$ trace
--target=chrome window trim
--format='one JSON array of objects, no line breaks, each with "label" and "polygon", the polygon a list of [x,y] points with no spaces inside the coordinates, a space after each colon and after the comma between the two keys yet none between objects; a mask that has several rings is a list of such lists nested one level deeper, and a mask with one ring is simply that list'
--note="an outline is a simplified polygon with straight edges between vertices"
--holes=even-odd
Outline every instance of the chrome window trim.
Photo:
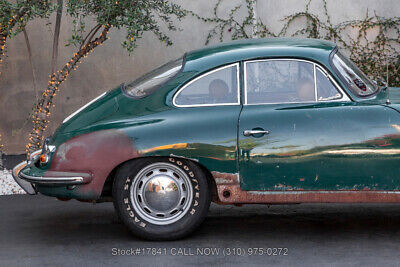
[{"label": "chrome window trim", "polygon": [[[317,95],[317,101],[320,102],[328,102],[333,101],[331,102],[346,101],[351,101],[347,94],[345,94],[341,89],[340,91],[341,87],[338,84],[328,72],[324,69],[319,66],[316,66],[316,70],[318,70],[333,84],[336,89],[341,95],[342,97],[338,99],[329,100],[325,101],[319,101]],[[315,75],[316,77],[316,72]],[[316,82],[316,79],[315,80]],[[344,99],[346,100],[343,100]]]},{"label": "chrome window trim", "polygon": [[[244,105],[268,105],[291,104],[302,104],[321,103],[326,102],[324,103],[335,102],[350,102],[352,101],[349,96],[345,92],[327,71],[324,67],[319,64],[309,60],[289,58],[272,58],[270,59],[264,59],[248,60],[244,62],[243,70],[244,78]],[[320,101],[317,99],[314,101],[292,102],[288,102],[266,103],[262,103],[248,104],[247,100],[247,64],[257,62],[265,62],[268,61],[292,61],[305,62],[313,64],[314,74],[314,81],[315,97],[317,98],[316,74],[316,67],[322,70],[328,77],[329,81],[332,82],[336,89],[342,96],[341,98],[333,100],[325,101]]]},{"label": "chrome window trim", "polygon": [[[174,94],[172,104],[176,107],[204,107],[221,106],[225,106],[240,105],[240,71],[239,62],[227,65],[220,67],[217,68],[202,74],[196,77],[188,82],[184,85]],[[234,66],[236,67],[237,89],[237,102],[235,103],[227,103],[205,104],[196,104],[180,105],[176,103],[176,97],[187,87],[198,80],[206,76],[221,70],[232,67]]]},{"label": "chrome window trim", "polygon": [[315,102],[318,102],[317,89],[317,81],[316,77],[317,79],[316,69],[317,69],[315,64],[313,64],[313,71],[314,87],[314,98]]},{"label": "chrome window trim", "polygon": [[62,123],[66,123],[68,121],[77,114],[87,107],[91,104],[93,103],[107,94],[107,92],[105,92],[103,93],[90,101],[90,102],[87,103],[74,112],[64,119]]}]

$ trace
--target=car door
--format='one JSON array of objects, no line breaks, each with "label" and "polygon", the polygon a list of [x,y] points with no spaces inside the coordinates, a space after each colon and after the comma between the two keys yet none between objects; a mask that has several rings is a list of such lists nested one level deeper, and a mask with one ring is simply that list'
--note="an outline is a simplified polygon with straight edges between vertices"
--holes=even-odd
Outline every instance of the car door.
[{"label": "car door", "polygon": [[399,143],[399,115],[397,111],[380,105],[364,104],[352,101],[321,66],[309,61],[293,59],[247,61],[244,65],[244,105],[240,115],[238,136],[239,146],[239,171],[242,190],[391,190],[398,189],[400,184]]},{"label": "car door", "polygon": [[[160,146],[166,148],[162,153],[185,157],[197,160],[210,171],[224,173],[238,173],[237,158],[237,124],[241,107],[240,98],[239,63],[233,63],[216,68],[198,76],[183,86],[175,95],[173,99],[173,103],[176,109],[168,112],[168,118],[154,133],[154,138],[151,137],[151,131],[146,131],[146,138],[152,142],[151,146]],[[173,147],[164,144],[179,143]],[[164,132],[163,139],[159,138],[160,132]],[[160,155],[158,149],[156,154]]]}]

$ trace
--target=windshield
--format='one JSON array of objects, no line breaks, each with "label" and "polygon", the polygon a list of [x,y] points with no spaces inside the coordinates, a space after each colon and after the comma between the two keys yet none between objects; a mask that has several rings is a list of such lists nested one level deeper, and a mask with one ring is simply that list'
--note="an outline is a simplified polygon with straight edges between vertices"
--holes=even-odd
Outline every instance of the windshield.
[{"label": "windshield", "polygon": [[147,96],[154,92],[160,85],[166,82],[178,73],[182,67],[183,63],[183,57],[178,59],[170,62],[156,69],[133,81],[123,85],[123,89],[127,95],[136,98],[142,98]]},{"label": "windshield", "polygon": [[334,65],[339,73],[344,79],[350,88],[356,95],[363,96],[367,96],[373,94],[378,90],[378,86],[373,83],[353,62],[339,52],[337,52],[334,56],[332,61]]}]

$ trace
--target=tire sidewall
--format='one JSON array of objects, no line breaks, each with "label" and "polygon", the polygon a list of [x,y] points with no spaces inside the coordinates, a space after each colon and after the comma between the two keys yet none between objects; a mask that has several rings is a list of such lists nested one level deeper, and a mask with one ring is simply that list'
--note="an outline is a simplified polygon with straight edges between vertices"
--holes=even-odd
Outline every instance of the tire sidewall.
[{"label": "tire sidewall", "polygon": [[[180,238],[194,230],[203,220],[209,208],[211,196],[207,179],[201,169],[188,160],[172,157],[166,158],[149,158],[131,161],[122,166],[117,173],[113,188],[114,205],[122,220],[132,232],[143,238],[159,240],[175,239]],[[151,164],[160,162],[169,163],[179,168],[188,175],[191,183],[193,196],[190,205],[187,210],[186,214],[177,221],[167,225],[159,225],[149,222],[137,212],[131,202],[130,193],[131,187],[138,172],[145,167]]]}]

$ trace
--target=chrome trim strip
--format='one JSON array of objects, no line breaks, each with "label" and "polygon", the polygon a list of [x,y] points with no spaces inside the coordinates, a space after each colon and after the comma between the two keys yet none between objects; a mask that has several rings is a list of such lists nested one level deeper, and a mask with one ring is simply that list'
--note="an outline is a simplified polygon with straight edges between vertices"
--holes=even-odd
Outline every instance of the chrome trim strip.
[{"label": "chrome trim strip", "polygon": [[333,78],[329,73],[327,73],[325,69],[324,69],[319,66],[317,66],[317,70],[319,70],[326,75],[326,76],[330,82],[332,82],[335,87],[341,95],[342,96],[341,98],[327,101],[317,101],[320,102],[326,102],[333,101],[331,102],[344,101],[351,101],[351,100],[345,92],[344,94],[344,91],[339,85]]},{"label": "chrome trim strip", "polygon": [[20,178],[19,175],[20,171],[28,165],[28,163],[27,161],[23,161],[14,167],[12,171],[12,176],[17,184],[28,194],[31,195],[33,195],[37,193],[34,187],[31,183]]},{"label": "chrome trim strip", "polygon": [[[202,74],[191,80],[182,87],[174,94],[172,104],[176,107],[202,107],[221,106],[236,105],[240,105],[240,70],[239,63],[234,63],[232,64],[226,65],[212,70]],[[175,103],[176,98],[180,93],[182,91],[188,86],[198,80],[208,75],[223,69],[232,67],[233,66],[237,67],[236,68],[237,78],[237,102],[235,103],[227,103],[207,104],[186,105],[179,105]]]},{"label": "chrome trim strip", "polygon": [[19,177],[30,182],[37,183],[48,184],[46,183],[53,184],[57,184],[62,183],[60,184],[68,183],[66,184],[83,183],[84,181],[84,177],[79,176],[73,177],[39,177],[27,175],[23,173],[19,173]]},{"label": "chrome trim strip", "polygon": [[77,110],[64,119],[62,123],[65,123],[78,113],[88,106],[102,97],[108,93],[106,92],[104,92],[104,93],[95,98]]},{"label": "chrome trim strip", "polygon": [[48,148],[48,152],[52,153],[53,152],[56,150],[56,146],[52,145],[48,145],[47,148]]},{"label": "chrome trim strip", "polygon": [[317,89],[316,73],[316,64],[313,64],[313,71],[314,87],[314,96],[315,102],[318,102]]},{"label": "chrome trim strip", "polygon": [[[342,101],[348,102],[352,101],[345,91],[338,84],[326,70],[324,67],[319,64],[309,60],[300,59],[286,58],[271,58],[269,59],[263,59],[249,60],[244,62],[244,101],[245,99],[244,105],[268,105],[291,104],[304,104],[326,102],[335,102]],[[330,82],[331,81],[342,96],[342,98],[328,101],[318,101],[318,98],[316,101],[294,102],[290,102],[268,103],[262,103],[248,104],[247,101],[247,63],[260,62],[264,62],[266,61],[294,61],[305,62],[310,63],[314,65],[314,76],[316,76],[315,69],[317,67],[326,72],[329,77]],[[316,90],[316,77],[314,77],[315,87]]]},{"label": "chrome trim strip", "polygon": [[38,150],[37,150],[30,154],[29,160],[27,165],[31,165],[32,163],[37,161],[39,159],[41,152],[42,154],[42,149]]},{"label": "chrome trim strip", "polygon": [[247,72],[246,63],[248,62],[244,62],[242,66],[243,68],[243,77],[244,93],[243,91],[244,100],[243,104],[246,105],[247,105]]}]

